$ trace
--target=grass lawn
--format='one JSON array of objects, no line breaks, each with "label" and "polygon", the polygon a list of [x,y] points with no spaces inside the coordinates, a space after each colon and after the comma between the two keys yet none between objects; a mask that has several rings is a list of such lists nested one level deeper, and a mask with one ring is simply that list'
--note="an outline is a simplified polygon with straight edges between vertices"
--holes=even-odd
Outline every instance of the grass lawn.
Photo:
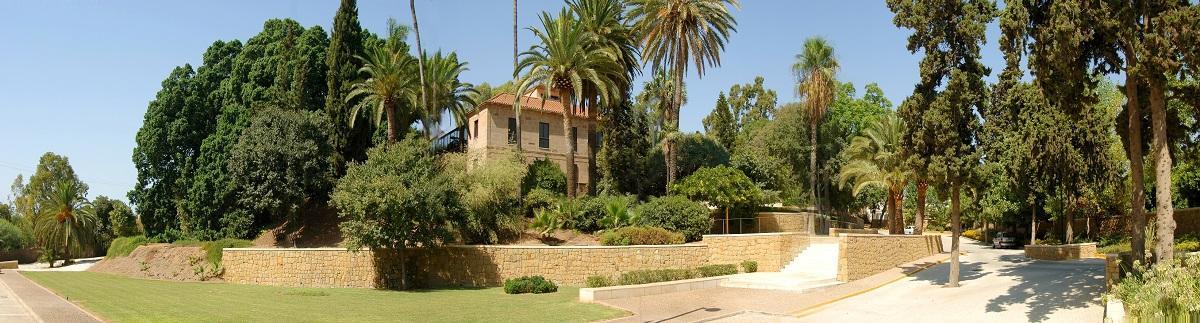
[{"label": "grass lawn", "polygon": [[599,320],[623,316],[623,311],[595,304],[577,303],[578,289],[562,288],[556,293],[535,295],[531,294],[506,295],[501,288],[410,291],[386,291],[363,289],[291,288],[215,283],[177,282],[137,279],[101,273],[83,272],[23,272],[25,276],[67,298],[108,321],[121,322],[319,322],[416,321],[424,322],[456,321],[562,322]]}]

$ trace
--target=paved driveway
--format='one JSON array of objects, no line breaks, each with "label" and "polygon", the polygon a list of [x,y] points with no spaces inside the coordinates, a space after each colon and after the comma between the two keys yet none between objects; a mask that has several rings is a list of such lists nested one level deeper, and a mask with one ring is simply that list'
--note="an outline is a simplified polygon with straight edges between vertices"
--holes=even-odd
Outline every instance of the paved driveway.
[{"label": "paved driveway", "polygon": [[[960,288],[941,288],[947,279],[949,264],[945,263],[866,293],[837,302],[801,317],[800,321],[819,322],[1026,322],[1100,322],[1103,316],[1103,306],[1100,299],[1104,291],[1103,260],[1094,259],[1077,261],[1027,261],[1020,250],[994,250],[978,244],[964,243],[963,249],[968,252],[962,259]],[[949,249],[948,237],[945,246]]]}]

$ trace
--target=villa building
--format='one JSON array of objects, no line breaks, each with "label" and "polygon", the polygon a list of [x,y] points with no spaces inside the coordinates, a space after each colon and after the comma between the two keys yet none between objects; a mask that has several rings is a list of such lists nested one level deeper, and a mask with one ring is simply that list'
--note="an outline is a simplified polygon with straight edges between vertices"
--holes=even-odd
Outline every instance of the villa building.
[{"label": "villa building", "polygon": [[[595,115],[584,109],[573,109],[572,129],[569,135],[564,135],[562,115],[564,106],[557,91],[552,91],[550,96],[544,97],[540,90],[521,97],[521,144],[526,164],[537,160],[546,159],[558,164],[565,174],[567,170],[568,138],[576,141],[575,163],[578,176],[577,192],[586,193],[591,187],[592,153],[599,145]],[[494,96],[482,104],[468,116],[466,150],[482,159],[498,151],[510,151],[516,148],[516,141],[517,124],[513,108],[514,94],[502,93]]]}]

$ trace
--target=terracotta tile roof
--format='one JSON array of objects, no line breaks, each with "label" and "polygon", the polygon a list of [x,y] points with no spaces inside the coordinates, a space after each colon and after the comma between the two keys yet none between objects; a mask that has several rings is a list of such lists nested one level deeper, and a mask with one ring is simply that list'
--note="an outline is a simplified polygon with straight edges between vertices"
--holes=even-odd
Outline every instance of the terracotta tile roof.
[{"label": "terracotta tile roof", "polygon": [[[534,110],[538,110],[552,114],[561,115],[564,106],[560,100],[548,99],[544,100],[540,98],[528,96],[522,96],[521,108],[523,111]],[[477,109],[470,114],[472,115],[491,105],[497,105],[505,107],[511,107],[514,100],[514,95],[507,93],[500,93],[487,100],[481,105],[482,109]],[[575,116],[582,118],[588,117],[585,111],[576,111]]]}]

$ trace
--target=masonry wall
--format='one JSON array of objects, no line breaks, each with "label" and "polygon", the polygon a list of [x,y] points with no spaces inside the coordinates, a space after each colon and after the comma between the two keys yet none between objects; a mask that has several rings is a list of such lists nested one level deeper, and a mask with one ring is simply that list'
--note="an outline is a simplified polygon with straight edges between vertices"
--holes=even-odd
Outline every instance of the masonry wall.
[{"label": "masonry wall", "polygon": [[768,272],[779,271],[798,254],[809,245],[809,237],[806,233],[796,232],[788,233],[771,233],[728,235],[705,235],[702,240],[709,248],[708,264],[739,264],[743,261],[748,260],[756,261],[760,271]]},{"label": "masonry wall", "polygon": [[1024,248],[1026,257],[1031,259],[1048,260],[1067,260],[1089,258],[1093,258],[1097,257],[1097,243],[1084,243],[1082,244],[1058,245],[1028,245]]},{"label": "masonry wall", "polygon": [[[676,269],[693,268],[710,264],[737,264],[745,260],[758,261],[760,271],[777,271],[808,245],[808,237],[800,232],[738,235],[708,235],[701,243],[655,246],[468,246],[456,245],[424,250],[411,248],[404,258],[408,265],[408,276],[427,286],[500,286],[506,279],[529,275],[540,275],[565,286],[583,286],[588,276],[602,275],[614,278],[627,271],[651,269]],[[223,250],[224,280],[234,283],[287,286],[377,288],[394,287],[400,276],[399,268],[400,258],[395,253],[379,254],[366,250],[354,252],[338,248],[288,249],[258,248],[228,248]]]},{"label": "masonry wall", "polygon": [[786,212],[760,212],[755,214],[758,221],[759,228],[759,232],[767,233],[776,232],[801,232],[811,234],[813,233],[813,220],[814,214],[803,212],[794,213]]},{"label": "masonry wall", "polygon": [[845,282],[864,278],[909,262],[940,253],[943,249],[941,237],[936,235],[915,236],[911,235],[869,235],[847,234],[839,237],[838,280]]}]

